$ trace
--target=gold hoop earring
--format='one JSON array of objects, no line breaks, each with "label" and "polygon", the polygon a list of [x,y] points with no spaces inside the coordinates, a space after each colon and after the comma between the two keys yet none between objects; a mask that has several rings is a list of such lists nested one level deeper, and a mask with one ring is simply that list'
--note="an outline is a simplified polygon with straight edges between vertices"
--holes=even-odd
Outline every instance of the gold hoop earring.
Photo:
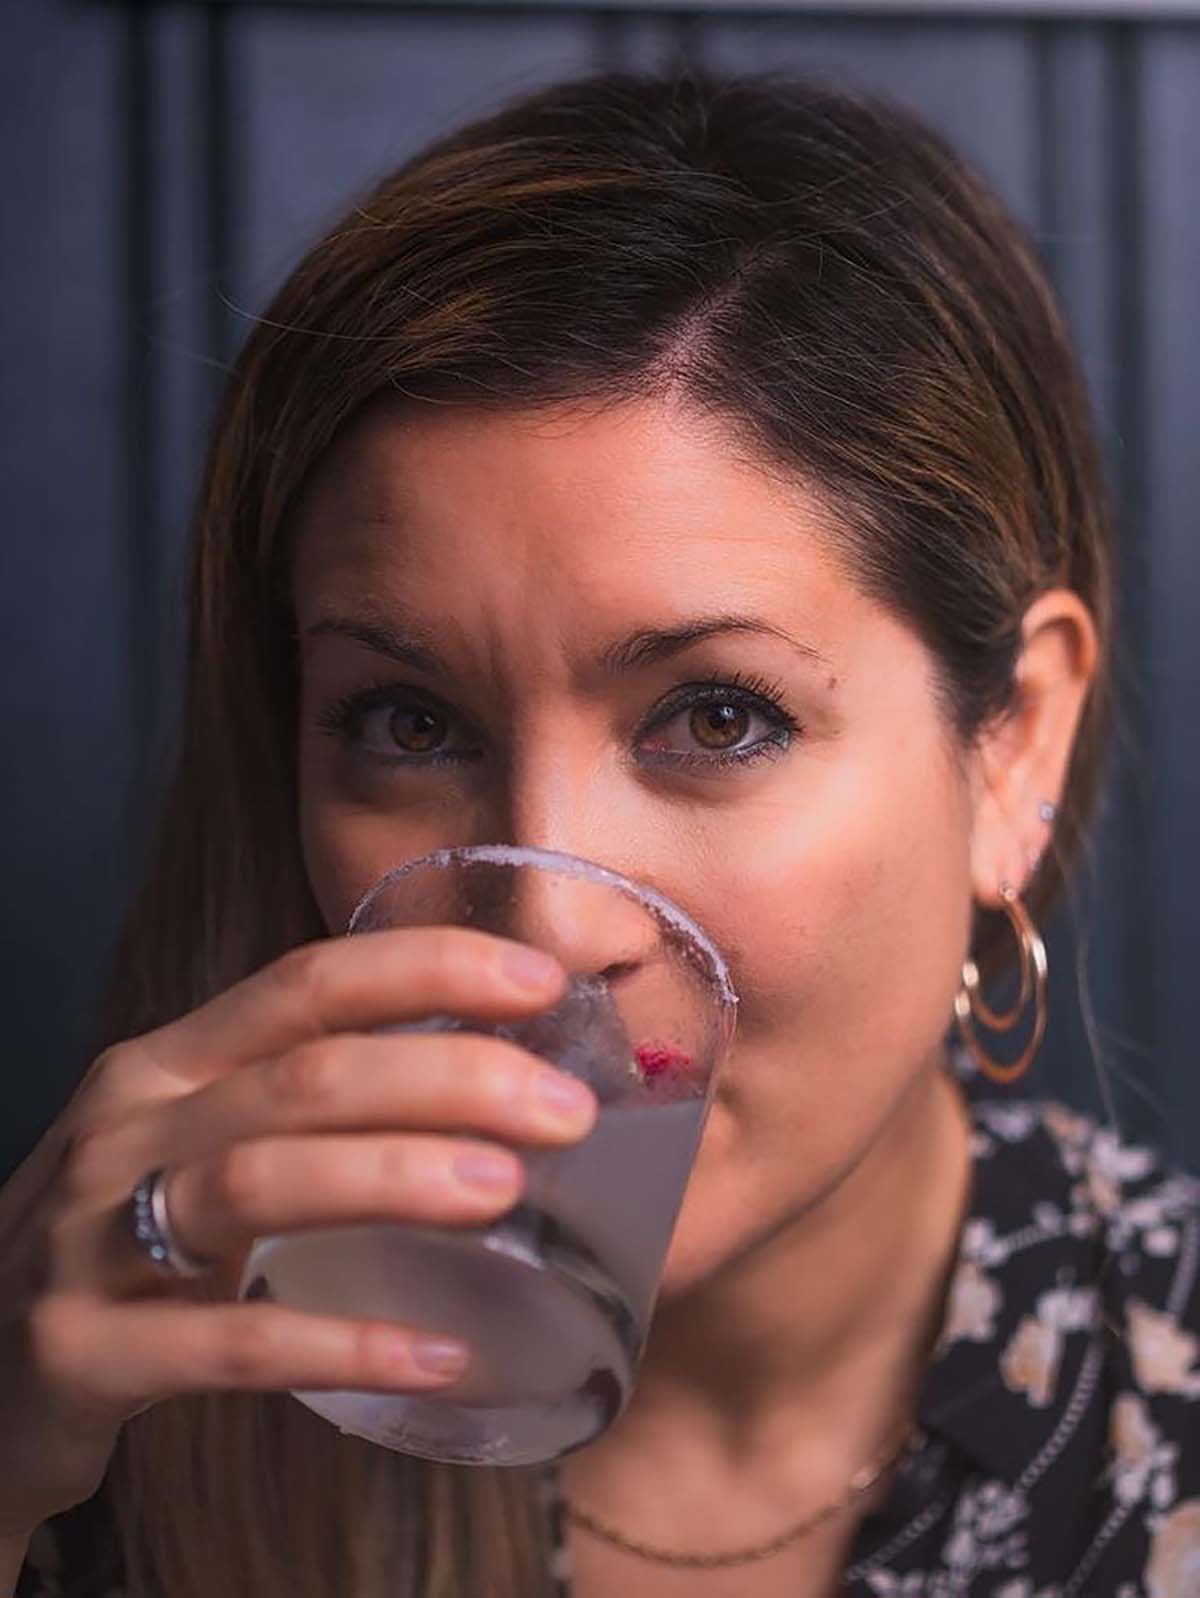
[{"label": "gold hoop earring", "polygon": [[[1001,1085],[1009,1085],[1024,1075],[1038,1052],[1044,1036],[1047,1017],[1046,991],[1048,966],[1044,943],[1014,888],[1005,882],[1000,889],[1001,906],[1008,916],[1018,942],[1021,972],[1019,996],[1010,1011],[1002,1013],[992,1010],[981,997],[978,967],[969,958],[962,967],[962,983],[954,1001],[954,1011],[960,1035],[983,1074],[991,1081]],[[1029,1041],[1018,1059],[1007,1066],[992,1058],[982,1046],[976,1031],[977,1021],[995,1032],[1008,1032],[1018,1024],[1031,998],[1034,1004],[1033,1030]]]}]

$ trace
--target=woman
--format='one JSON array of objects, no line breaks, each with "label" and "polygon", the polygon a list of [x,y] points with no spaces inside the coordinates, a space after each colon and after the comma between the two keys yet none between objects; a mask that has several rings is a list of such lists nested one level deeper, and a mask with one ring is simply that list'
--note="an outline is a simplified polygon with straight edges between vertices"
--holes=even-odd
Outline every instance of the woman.
[{"label": "woman", "polygon": [[[1195,1189],[1107,1131],[988,1082],[1019,1077],[1039,1041],[1045,994],[1038,932],[1085,825],[1100,756],[1109,651],[1109,531],[1087,405],[1061,320],[1027,239],[940,140],[900,111],[801,84],[608,77],[545,91],[438,144],[384,183],[310,252],[250,337],[227,391],[198,515],[184,751],[150,881],[125,943],[109,1048],[4,1194],[0,1531],[22,1594],[122,1591],[187,1598],[574,1593],[574,1598],[862,1594],[1169,1595],[1200,1592]],[[585,1136],[595,1107],[537,1098],[538,1063],[493,1041],[368,1036],[377,1024],[451,1007],[482,1018],[533,1013],[556,998],[563,974],[481,933],[333,938],[361,889],[390,865],[438,846],[500,838],[571,850],[656,885],[694,914],[728,955],[740,997],[739,1031],[674,1236],[635,1398],[611,1431],[548,1471],[436,1467],[341,1436],[285,1395],[294,1386],[450,1390],[462,1357],[422,1358],[409,1331],[229,1302],[253,1235],[351,1218],[476,1223],[510,1207],[521,1172],[504,1150]],[[1020,953],[1026,1046],[1000,1067],[979,982],[1010,965]],[[450,1169],[463,1128],[500,1171]],[[111,1513],[121,1546],[100,1551]]]}]

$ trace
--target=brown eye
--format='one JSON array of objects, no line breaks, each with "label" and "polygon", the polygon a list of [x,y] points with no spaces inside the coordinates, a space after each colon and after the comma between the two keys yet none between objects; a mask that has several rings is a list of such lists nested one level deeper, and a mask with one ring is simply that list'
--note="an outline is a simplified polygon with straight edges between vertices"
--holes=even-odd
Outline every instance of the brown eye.
[{"label": "brown eye", "polygon": [[689,730],[702,747],[715,750],[725,750],[737,745],[746,737],[750,715],[747,710],[731,703],[717,701],[695,706],[689,715]]},{"label": "brown eye", "polygon": [[421,754],[435,751],[446,737],[446,723],[444,718],[431,710],[420,708],[395,707],[388,717],[388,733],[391,740],[397,747],[408,753]]}]

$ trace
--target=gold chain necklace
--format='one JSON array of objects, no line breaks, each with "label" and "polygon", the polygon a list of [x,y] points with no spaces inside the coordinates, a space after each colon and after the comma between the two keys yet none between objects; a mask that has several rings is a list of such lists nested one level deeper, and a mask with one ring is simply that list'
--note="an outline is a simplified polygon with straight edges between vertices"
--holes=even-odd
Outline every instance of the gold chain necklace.
[{"label": "gold chain necklace", "polygon": [[781,1535],[753,1548],[733,1553],[707,1554],[681,1554],[654,1548],[627,1538],[613,1528],[571,1504],[564,1494],[562,1499],[565,1516],[579,1526],[637,1556],[664,1564],[696,1568],[716,1568],[753,1562],[773,1555],[844,1511],[859,1498],[868,1492],[916,1445],[918,1434],[915,1428],[907,1428],[899,1443],[878,1461],[856,1472],[840,1497],[807,1516]]}]

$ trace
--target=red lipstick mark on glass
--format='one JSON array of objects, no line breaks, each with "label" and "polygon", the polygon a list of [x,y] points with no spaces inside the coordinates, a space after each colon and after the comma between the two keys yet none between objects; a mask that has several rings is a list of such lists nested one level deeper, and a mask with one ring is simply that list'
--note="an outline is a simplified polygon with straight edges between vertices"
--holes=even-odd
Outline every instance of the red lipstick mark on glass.
[{"label": "red lipstick mark on glass", "polygon": [[690,1054],[671,1045],[659,1043],[644,1043],[635,1048],[635,1060],[644,1077],[651,1080],[667,1073],[676,1074],[688,1071],[693,1063]]}]

